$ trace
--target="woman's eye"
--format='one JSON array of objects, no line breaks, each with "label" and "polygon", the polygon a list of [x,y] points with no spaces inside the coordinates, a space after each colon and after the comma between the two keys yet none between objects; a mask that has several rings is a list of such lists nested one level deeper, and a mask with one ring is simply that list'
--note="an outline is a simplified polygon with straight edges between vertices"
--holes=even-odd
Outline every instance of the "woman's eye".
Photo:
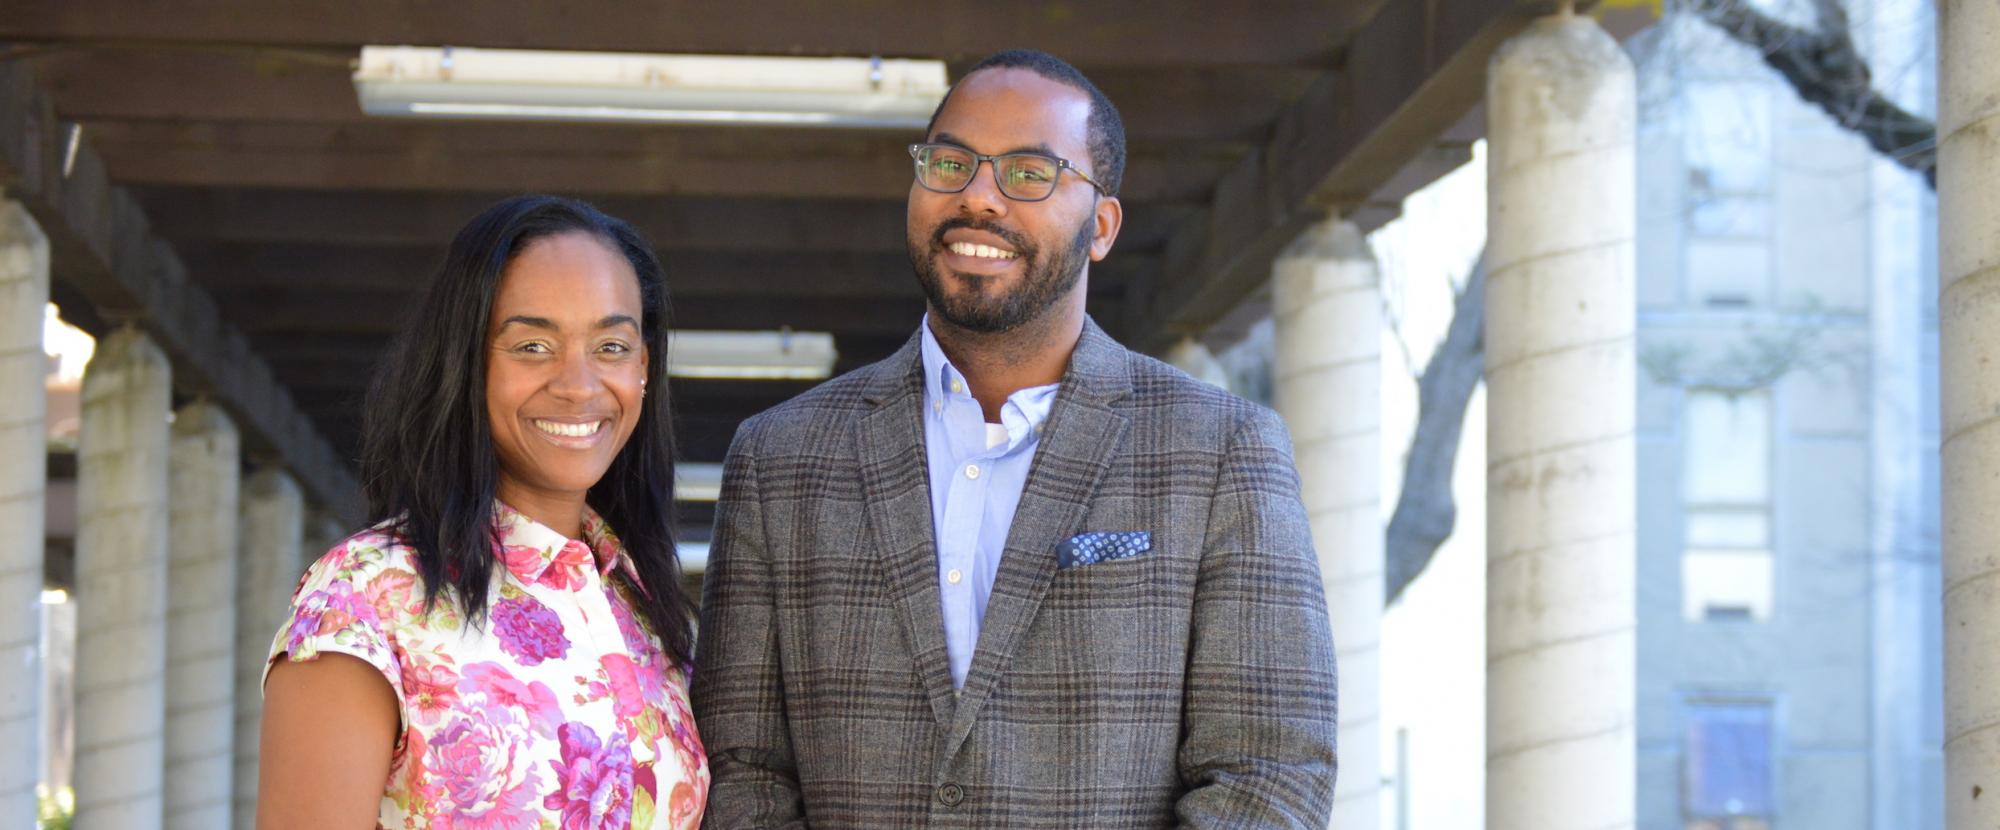
[{"label": "woman's eye", "polygon": [[632,351],[631,347],[624,343],[613,341],[604,344],[600,347],[600,351],[616,354],[626,354]]},{"label": "woman's eye", "polygon": [[517,352],[535,354],[547,354],[551,351],[545,343],[534,341],[517,345],[514,350]]}]

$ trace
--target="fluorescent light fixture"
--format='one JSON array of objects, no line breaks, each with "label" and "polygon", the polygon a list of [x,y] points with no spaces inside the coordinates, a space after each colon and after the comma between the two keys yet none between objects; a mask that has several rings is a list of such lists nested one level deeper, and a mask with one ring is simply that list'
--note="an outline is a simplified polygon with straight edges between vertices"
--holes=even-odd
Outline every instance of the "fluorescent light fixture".
[{"label": "fluorescent light fixture", "polygon": [[823,332],[673,330],[669,347],[669,374],[674,377],[724,379],[818,380],[830,377],[837,355],[832,334]]},{"label": "fluorescent light fixture", "polygon": [[704,574],[710,553],[711,544],[707,542],[701,542],[679,541],[677,545],[677,555],[683,574]]},{"label": "fluorescent light fixture", "polygon": [[364,45],[353,79],[363,112],[376,116],[487,119],[656,122],[921,129],[948,89],[944,63],[937,60],[712,56]]},{"label": "fluorescent light fixture", "polygon": [[682,462],[675,464],[676,476],[674,495],[675,501],[713,502],[719,499],[723,468],[721,463]]}]

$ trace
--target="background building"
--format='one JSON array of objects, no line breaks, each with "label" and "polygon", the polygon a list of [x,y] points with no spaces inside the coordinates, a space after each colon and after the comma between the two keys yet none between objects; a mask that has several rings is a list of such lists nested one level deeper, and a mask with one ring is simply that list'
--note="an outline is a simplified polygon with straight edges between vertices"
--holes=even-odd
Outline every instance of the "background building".
[{"label": "background building", "polygon": [[[1753,51],[1685,12],[1627,39],[1639,76],[1638,228],[1638,827],[1648,830],[1757,830],[1788,827],[1899,830],[1944,827],[1938,509],[1936,199],[1921,177],[1889,161],[1800,95]],[[1385,759],[1408,779],[1387,793],[1385,828],[1480,828],[1483,651],[1472,626],[1486,585],[1481,545],[1484,396],[1473,397],[1457,471],[1460,528],[1384,618]],[[1385,340],[1384,446],[1406,447],[1416,393],[1396,354],[1406,347],[1420,370],[1445,332],[1453,286],[1462,286],[1479,251],[1451,232],[1482,212],[1484,168],[1458,169],[1407,201],[1404,216],[1373,235],[1390,316],[1401,328]],[[1884,0],[1847,7],[1880,89],[1917,113],[1930,113],[1936,74],[1931,3]],[[1385,493],[1400,487],[1402,458],[1385,452]],[[1811,12],[1765,3],[1779,16]]]},{"label": "background building", "polygon": [[[1889,829],[1941,828],[1942,753],[1938,558],[1936,200],[1922,178],[1892,164],[1800,96],[1750,51],[1703,22],[1677,15],[1631,43],[1641,71],[1640,236],[1640,827]],[[1849,3],[1848,13],[1881,89],[1913,110],[1928,112],[1936,93],[1932,3],[1911,0]]]}]

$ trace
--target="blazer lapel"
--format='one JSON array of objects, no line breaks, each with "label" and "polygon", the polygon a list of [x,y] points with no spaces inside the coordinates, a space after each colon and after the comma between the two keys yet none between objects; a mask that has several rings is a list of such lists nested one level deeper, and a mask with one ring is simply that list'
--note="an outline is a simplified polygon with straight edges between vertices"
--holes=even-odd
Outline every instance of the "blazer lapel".
[{"label": "blazer lapel", "polygon": [[922,363],[917,339],[913,338],[897,355],[880,365],[882,370],[866,395],[877,407],[860,420],[858,455],[866,500],[866,515],[874,533],[912,655],[939,724],[949,724],[954,707],[954,692],[945,645],[939,593],[935,578],[937,567],[922,420]]},{"label": "blazer lapel", "polygon": [[[1016,510],[966,681],[938,765],[947,762],[963,745],[983,704],[989,698],[1044,597],[1056,570],[1055,550],[1062,541],[1079,532],[1091,498],[1121,444],[1130,421],[1111,404],[1130,391],[1129,353],[1088,319],[1047,422]],[[931,582],[933,609],[935,615],[935,582]]]}]

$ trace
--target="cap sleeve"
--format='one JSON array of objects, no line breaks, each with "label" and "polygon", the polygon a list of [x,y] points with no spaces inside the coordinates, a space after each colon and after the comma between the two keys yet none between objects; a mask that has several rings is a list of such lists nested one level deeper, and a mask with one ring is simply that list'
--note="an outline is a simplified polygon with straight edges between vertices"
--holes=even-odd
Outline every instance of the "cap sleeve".
[{"label": "cap sleeve", "polygon": [[315,562],[306,572],[294,596],[286,620],[275,635],[263,674],[267,681],[271,667],[282,657],[294,662],[307,662],[329,653],[347,654],[366,662],[382,674],[397,695],[400,710],[405,702],[401,670],[392,635],[397,620],[383,618],[382,609],[393,615],[403,607],[401,600],[416,576],[383,545],[374,544],[365,535],[344,541]]}]

